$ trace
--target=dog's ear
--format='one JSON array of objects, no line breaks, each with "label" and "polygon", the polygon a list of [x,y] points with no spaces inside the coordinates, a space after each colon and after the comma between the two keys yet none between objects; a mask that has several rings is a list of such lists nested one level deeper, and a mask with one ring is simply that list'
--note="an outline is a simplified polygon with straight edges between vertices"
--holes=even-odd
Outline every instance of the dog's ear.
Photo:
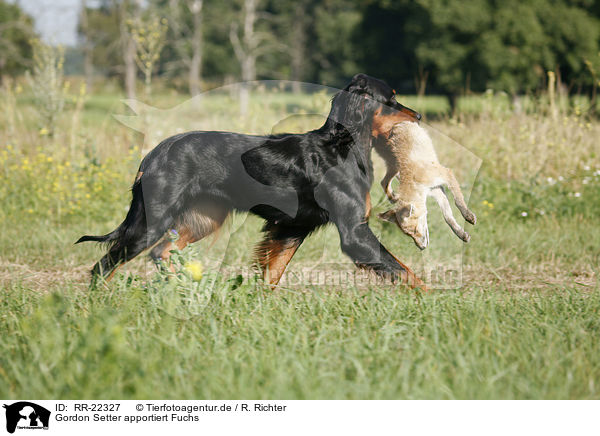
[{"label": "dog's ear", "polygon": [[366,91],[368,80],[367,76],[365,74],[359,73],[354,76],[348,88],[349,93],[350,92],[356,92],[361,93]]}]

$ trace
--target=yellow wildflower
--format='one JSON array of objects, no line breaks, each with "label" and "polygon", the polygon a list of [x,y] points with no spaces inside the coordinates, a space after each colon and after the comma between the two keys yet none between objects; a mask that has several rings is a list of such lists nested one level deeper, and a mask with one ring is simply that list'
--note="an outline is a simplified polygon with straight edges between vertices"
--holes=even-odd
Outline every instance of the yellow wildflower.
[{"label": "yellow wildflower", "polygon": [[186,271],[191,277],[194,281],[198,281],[201,280],[203,273],[203,267],[201,262],[197,261],[190,261],[185,264],[184,267]]}]

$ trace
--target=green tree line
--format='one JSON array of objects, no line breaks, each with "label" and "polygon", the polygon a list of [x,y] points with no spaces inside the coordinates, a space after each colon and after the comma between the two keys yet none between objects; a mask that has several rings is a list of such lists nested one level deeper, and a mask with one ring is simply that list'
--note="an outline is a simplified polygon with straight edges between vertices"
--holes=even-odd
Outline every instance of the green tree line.
[{"label": "green tree line", "polygon": [[[554,71],[563,87],[573,92],[595,93],[600,67],[600,2],[593,0],[224,0],[103,0],[91,7],[84,0],[79,27],[86,75],[117,76],[128,89],[141,73],[133,60],[135,49],[128,23],[148,21],[152,17],[165,18],[168,26],[163,48],[156,62],[156,72],[176,86],[195,94],[206,88],[240,80],[285,79],[340,86],[358,70],[385,79],[403,93],[433,93],[454,96],[491,89],[517,95],[545,88],[548,71]],[[0,56],[0,74],[14,74],[26,67],[29,47],[23,37],[24,29],[32,23],[13,5],[0,1],[0,34],[2,38],[2,55],[8,52],[4,46],[20,56]]]}]

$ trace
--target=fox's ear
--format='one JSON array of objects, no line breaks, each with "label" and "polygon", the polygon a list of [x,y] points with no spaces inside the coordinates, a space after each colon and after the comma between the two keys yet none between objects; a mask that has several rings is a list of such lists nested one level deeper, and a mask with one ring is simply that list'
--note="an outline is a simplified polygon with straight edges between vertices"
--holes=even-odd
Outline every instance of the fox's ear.
[{"label": "fox's ear", "polygon": [[402,206],[395,209],[391,209],[385,212],[378,214],[378,218],[382,220],[394,223],[398,223],[398,225],[403,218],[411,217],[413,209],[412,204],[406,204]]},{"label": "fox's ear", "polygon": [[413,205],[411,204],[407,204],[395,210],[397,218],[404,218],[409,217],[412,215],[413,211]]},{"label": "fox's ear", "polygon": [[395,223],[397,222],[396,215],[395,211],[392,209],[385,212],[378,214],[378,218],[384,221]]}]

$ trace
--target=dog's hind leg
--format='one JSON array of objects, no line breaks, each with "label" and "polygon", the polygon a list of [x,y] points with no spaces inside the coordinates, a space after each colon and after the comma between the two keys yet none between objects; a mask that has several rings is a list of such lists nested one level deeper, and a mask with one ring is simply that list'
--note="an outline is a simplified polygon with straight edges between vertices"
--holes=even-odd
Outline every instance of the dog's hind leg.
[{"label": "dog's hind leg", "polygon": [[172,234],[168,234],[161,239],[159,243],[152,248],[149,254],[150,258],[155,262],[157,268],[162,269],[165,265],[166,262],[170,270],[173,272],[175,271],[174,267],[168,263],[174,249],[182,250],[189,244],[195,242],[201,238],[195,237],[189,229],[178,225],[177,229],[171,229]]},{"label": "dog's hind leg", "polygon": [[446,195],[444,191],[443,187],[437,187],[430,190],[431,194],[435,199],[439,206],[442,212],[444,218],[446,222],[453,231],[459,238],[465,242],[469,242],[471,236],[462,228],[460,226],[454,217],[452,211],[450,204]]},{"label": "dog's hind leg", "polygon": [[[182,215],[173,226],[176,234],[165,236],[162,241],[153,248],[150,253],[150,257],[156,262],[169,260],[171,252],[175,247],[181,251],[189,244],[202,239],[216,231],[220,228],[229,213],[228,209],[215,203],[207,202],[203,202],[186,211]],[[175,241],[170,240],[174,237]]]},{"label": "dog's hind leg", "polygon": [[144,227],[144,231],[138,230],[133,236],[126,240],[120,241],[109,249],[108,253],[103,256],[94,266],[92,270],[92,284],[100,277],[106,280],[110,280],[118,268],[122,265],[135,257],[148,248],[156,243],[162,235],[157,232],[146,232]]},{"label": "dog's hind leg", "polygon": [[118,267],[137,256],[143,251],[156,243],[165,231],[155,226],[148,226],[145,203],[140,183],[136,182],[133,187],[133,196],[131,205],[126,217],[122,224],[114,231],[107,235],[90,239],[108,243],[110,247],[108,251],[94,266],[92,270],[92,285],[96,282],[98,278],[110,279]]}]

